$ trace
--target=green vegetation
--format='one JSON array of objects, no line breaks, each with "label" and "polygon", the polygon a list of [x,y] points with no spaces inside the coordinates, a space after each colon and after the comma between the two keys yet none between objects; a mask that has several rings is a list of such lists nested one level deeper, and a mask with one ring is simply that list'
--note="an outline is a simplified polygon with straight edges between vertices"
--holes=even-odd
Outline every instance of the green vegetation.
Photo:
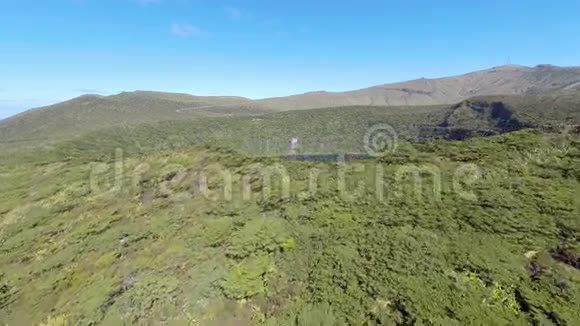
[{"label": "green vegetation", "polygon": [[[240,324],[293,325],[413,325],[517,324],[572,325],[580,319],[580,274],[577,263],[580,256],[579,188],[580,184],[580,141],[576,134],[550,135],[528,130],[460,141],[435,140],[409,144],[402,139],[397,152],[377,160],[337,162],[284,162],[273,158],[245,156],[214,144],[245,150],[239,138],[253,139],[255,129],[272,139],[286,140],[292,132],[314,143],[330,136],[328,150],[360,151],[363,134],[370,123],[388,122],[395,112],[397,121],[412,121],[402,108],[388,112],[380,108],[350,108],[338,119],[335,110],[306,111],[253,118],[226,118],[145,126],[89,135],[45,149],[3,156],[0,172],[0,323],[11,325],[103,325],[165,323],[173,325],[221,325]],[[437,123],[448,116],[449,108],[423,108],[422,120]],[[288,196],[283,186],[283,179],[274,172],[270,188],[263,173],[283,170],[288,171]],[[317,175],[315,193],[310,177]],[[513,114],[523,122],[529,122],[518,112]]]},{"label": "green vegetation", "polygon": [[[0,166],[0,325],[112,325],[131,324],[210,325],[248,324],[283,325],[440,325],[497,324],[572,325],[580,319],[580,139],[578,135],[580,92],[572,91],[541,95],[476,97],[452,106],[396,107],[345,107],[266,114],[249,100],[140,92],[107,97],[82,97],[45,111],[33,112],[0,122],[0,135],[4,142]],[[376,124],[388,124],[396,130],[399,146],[385,157],[366,160],[303,162],[279,160],[276,156],[287,153],[290,138],[300,138],[299,153],[365,153],[364,135]],[[23,148],[21,141],[34,136],[32,140]]]},{"label": "green vegetation", "polygon": [[[321,101],[314,110],[305,110],[298,112],[273,113],[285,108],[279,104],[271,106],[264,104],[270,102],[254,101],[237,97],[200,97],[183,94],[144,92],[123,93],[107,97],[88,95],[41,109],[31,110],[7,119],[0,121],[0,149],[53,143],[58,140],[73,139],[94,130],[93,139],[84,139],[91,142],[110,144],[112,134],[115,139],[126,133],[144,146],[150,145],[148,138],[150,132],[155,142],[160,137],[173,137],[173,139],[162,139],[163,143],[199,143],[198,139],[232,142],[235,148],[251,152],[268,153],[280,151],[280,146],[286,147],[287,137],[300,136],[307,151],[324,152],[343,147],[347,149],[360,147],[361,137],[369,127],[379,122],[388,123],[406,138],[410,139],[439,137],[458,138],[475,135],[487,135],[515,130],[524,127],[557,128],[563,125],[580,125],[579,108],[580,102],[580,91],[563,91],[538,95],[500,96],[478,97],[463,101],[456,105],[412,106],[393,106],[389,103],[378,102],[383,106],[356,106],[350,105],[369,101],[345,101],[342,107],[337,108],[336,102]],[[153,124],[147,128],[141,124]],[[372,100],[371,105],[379,105]],[[115,127],[116,131],[106,130]]]},{"label": "green vegetation", "polygon": [[213,117],[237,115],[252,115],[266,113],[270,110],[247,105],[248,99],[237,97],[202,97],[183,94],[177,94],[140,91],[105,97],[96,95],[85,95],[71,100],[46,107],[28,111],[4,120],[0,121],[0,145],[9,146],[37,145],[41,143],[74,137],[92,130],[104,129],[115,126],[129,126],[160,121],[195,119],[203,117]]},{"label": "green vegetation", "polygon": [[283,112],[259,116],[210,118],[180,121],[168,121],[131,127],[121,127],[90,133],[56,146],[56,151],[69,156],[79,155],[92,158],[113,153],[117,147],[128,153],[152,153],[162,150],[174,150],[194,145],[209,144],[229,147],[248,155],[268,156],[288,153],[290,139],[295,137],[300,139],[299,151],[307,153],[365,153],[364,143],[365,135],[370,128],[379,124],[387,124],[394,128],[400,141],[423,141],[435,138],[452,139],[461,139],[472,136],[497,134],[529,127],[553,132],[563,130],[568,127],[580,124],[580,91],[563,95],[523,96],[513,96],[476,98],[451,106],[401,107],[347,107]]}]

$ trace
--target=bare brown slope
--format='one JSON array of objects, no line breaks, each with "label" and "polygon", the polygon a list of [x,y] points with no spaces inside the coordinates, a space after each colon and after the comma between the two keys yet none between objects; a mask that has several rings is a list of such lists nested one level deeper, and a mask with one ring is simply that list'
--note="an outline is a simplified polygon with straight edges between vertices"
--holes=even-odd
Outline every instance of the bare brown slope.
[{"label": "bare brown slope", "polygon": [[419,105],[452,104],[473,96],[494,95],[506,95],[539,94],[559,89],[580,87],[580,67],[559,67],[547,65],[543,65],[532,68],[523,66],[507,65],[457,76],[435,79],[421,79],[391,84],[386,84],[359,90],[346,92],[318,92],[279,98],[265,99],[257,102],[269,108],[277,110],[289,110],[358,105],[394,106],[403,105]]}]

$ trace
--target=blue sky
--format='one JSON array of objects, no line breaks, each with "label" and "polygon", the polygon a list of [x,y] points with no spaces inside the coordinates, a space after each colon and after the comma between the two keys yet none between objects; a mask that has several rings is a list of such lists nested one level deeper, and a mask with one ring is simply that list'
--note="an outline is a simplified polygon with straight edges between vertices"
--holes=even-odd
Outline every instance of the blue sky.
[{"label": "blue sky", "polygon": [[560,65],[580,65],[580,2],[576,0],[564,1],[498,1],[422,1],[418,0],[394,1],[302,1],[249,0],[245,1],[159,0],[1,0],[0,5],[0,119],[26,109],[52,103],[89,93],[112,94],[127,90],[155,90],[181,92],[203,95],[238,95],[256,98],[279,96],[318,90],[338,91],[356,89],[383,83],[425,77],[437,77],[462,73],[511,62],[526,65],[545,63]]}]

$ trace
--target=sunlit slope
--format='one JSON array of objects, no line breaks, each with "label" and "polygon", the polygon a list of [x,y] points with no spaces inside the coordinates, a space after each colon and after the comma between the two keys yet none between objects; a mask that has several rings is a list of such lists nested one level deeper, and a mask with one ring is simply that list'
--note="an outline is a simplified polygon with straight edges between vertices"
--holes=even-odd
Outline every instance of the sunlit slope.
[{"label": "sunlit slope", "polygon": [[477,97],[449,106],[401,107],[350,107],[292,111],[249,117],[234,117],[203,119],[184,121],[171,121],[125,128],[115,128],[92,133],[60,145],[67,152],[87,153],[92,151],[98,156],[105,147],[112,154],[117,147],[132,152],[148,152],[163,149],[172,149],[197,144],[211,143],[232,148],[247,154],[258,155],[276,155],[289,153],[289,141],[293,138],[299,138],[298,151],[302,153],[365,153],[365,139],[372,128],[387,128],[387,137],[396,142],[418,142],[436,138],[449,139],[460,139],[480,135],[486,136],[528,128],[533,128],[544,131],[573,131],[580,122],[580,92],[572,92],[563,94]]},{"label": "sunlit slope", "polygon": [[[90,131],[116,126],[131,126],[143,123],[170,120],[184,120],[205,117],[260,114],[268,111],[243,106],[247,99],[235,97],[199,97],[183,94],[176,94],[152,92],[132,92],[106,97],[94,95],[87,95],[65,102],[42,108],[31,110],[7,119],[0,121],[0,143],[32,144],[72,137]],[[229,106],[236,104],[235,109]]]},{"label": "sunlit slope", "polygon": [[[39,156],[34,163],[0,164],[0,323],[10,325],[65,324],[78,325],[146,324],[166,322],[177,325],[216,325],[239,324],[296,325],[399,324],[572,324],[579,319],[580,279],[578,268],[580,223],[575,203],[580,177],[578,140],[565,135],[554,139],[526,131],[459,142],[442,141],[415,145],[403,144],[392,155],[380,160],[344,162],[285,162],[245,157],[226,150],[199,147],[141,155],[118,154],[116,160],[73,160],[46,162]],[[280,186],[287,179],[288,189]]]},{"label": "sunlit slope", "polygon": [[[387,84],[354,91],[334,93],[328,92],[316,92],[286,97],[257,100],[252,100],[240,97],[201,96],[156,92],[133,92],[104,97],[93,95],[85,96],[47,107],[31,110],[7,119],[0,121],[0,144],[32,145],[75,136],[87,132],[117,126],[130,126],[161,121],[194,119],[202,117],[213,117],[257,115],[272,112],[353,106],[379,106],[384,107],[403,106],[452,105],[474,97],[494,95],[514,95],[526,97],[556,92],[577,92],[580,84],[580,67],[560,67],[543,65],[534,68],[519,66],[503,66],[458,76],[435,79],[422,79],[392,84]],[[551,114],[547,109],[546,118],[550,118]]]},{"label": "sunlit slope", "polygon": [[386,106],[452,104],[474,96],[497,95],[520,95],[541,94],[552,91],[577,88],[580,83],[580,67],[561,67],[546,65],[530,67],[507,65],[456,76],[433,79],[420,79],[376,86],[359,90],[344,92],[316,92],[286,97],[262,100],[258,102],[273,109],[284,110],[295,110],[326,107],[361,105]]}]

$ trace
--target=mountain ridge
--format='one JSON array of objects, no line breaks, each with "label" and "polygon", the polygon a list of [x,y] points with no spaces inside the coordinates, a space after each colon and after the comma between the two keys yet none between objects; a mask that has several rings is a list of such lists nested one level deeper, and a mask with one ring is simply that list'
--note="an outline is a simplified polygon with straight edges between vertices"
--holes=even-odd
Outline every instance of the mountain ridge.
[{"label": "mountain ridge", "polygon": [[300,94],[287,97],[281,97],[258,100],[273,109],[285,108],[283,110],[314,108],[324,104],[328,106],[363,105],[395,106],[400,105],[430,105],[455,103],[473,96],[490,95],[516,95],[547,92],[565,88],[580,82],[580,67],[562,67],[551,65],[540,65],[532,67],[513,65],[504,65],[454,76],[437,78],[422,78],[400,82],[383,84],[346,92],[321,92]]},{"label": "mountain ridge", "polygon": [[384,84],[346,92],[336,92],[318,91],[284,97],[261,99],[252,99],[235,96],[198,96],[182,93],[171,93],[151,91],[124,92],[108,96],[86,94],[70,100],[48,106],[29,110],[0,121],[0,139],[5,143],[29,140],[64,138],[77,135],[83,132],[114,126],[134,125],[159,121],[193,119],[207,117],[259,115],[275,112],[310,109],[355,106],[409,106],[448,105],[455,104],[472,97],[500,95],[530,95],[564,91],[574,91],[580,89],[580,67],[561,67],[549,65],[540,65],[533,67],[513,65],[505,65],[455,76],[430,79],[423,78],[395,83]]}]

